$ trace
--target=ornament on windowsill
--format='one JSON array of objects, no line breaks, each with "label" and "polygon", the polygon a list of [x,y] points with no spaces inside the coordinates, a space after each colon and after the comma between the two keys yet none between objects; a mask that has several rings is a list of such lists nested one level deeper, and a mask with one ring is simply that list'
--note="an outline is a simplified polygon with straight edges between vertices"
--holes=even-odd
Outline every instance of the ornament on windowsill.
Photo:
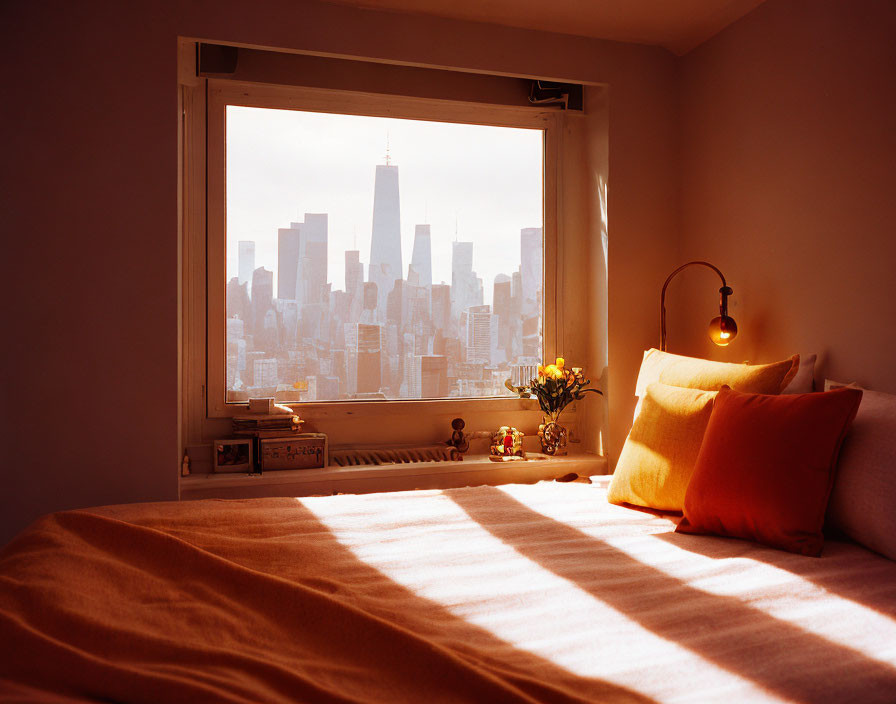
[{"label": "ornament on windowsill", "polygon": [[522,440],[525,434],[513,427],[507,426],[502,426],[493,436],[489,459],[493,461],[525,460],[525,454],[522,447]]},{"label": "ornament on windowsill", "polygon": [[514,386],[509,378],[504,385],[510,390],[519,394],[521,398],[536,398],[544,416],[544,422],[539,426],[538,434],[544,453],[550,455],[567,455],[568,430],[558,422],[558,418],[565,407],[572,402],[583,398],[586,393],[592,392],[602,395],[600,390],[586,387],[591,383],[585,379],[581,367],[566,368],[564,358],[558,356],[554,364],[538,365],[537,376],[525,386]]},{"label": "ornament on windowsill", "polygon": [[460,455],[459,459],[463,460],[462,455],[469,450],[469,441],[463,430],[465,427],[465,421],[461,418],[454,418],[451,423],[452,429],[452,434],[450,439],[446,441],[446,445],[453,446]]}]

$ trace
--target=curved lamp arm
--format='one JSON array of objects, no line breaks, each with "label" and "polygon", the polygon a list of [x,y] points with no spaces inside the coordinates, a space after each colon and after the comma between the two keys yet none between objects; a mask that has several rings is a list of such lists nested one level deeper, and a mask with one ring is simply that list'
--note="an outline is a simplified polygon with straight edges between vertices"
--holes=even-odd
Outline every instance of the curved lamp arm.
[{"label": "curved lamp arm", "polygon": [[733,319],[728,316],[727,303],[728,296],[734,291],[728,286],[724,276],[720,270],[709,262],[697,260],[689,262],[675,269],[666,279],[661,290],[661,350],[666,352],[666,320],[665,297],[667,287],[673,278],[684,269],[694,265],[701,265],[714,270],[721,280],[723,286],[719,289],[720,297],[720,317],[712,321],[711,325],[719,321],[718,325],[722,331],[722,336],[726,341],[722,343],[713,338],[714,343],[725,345],[736,336],[737,329]]}]

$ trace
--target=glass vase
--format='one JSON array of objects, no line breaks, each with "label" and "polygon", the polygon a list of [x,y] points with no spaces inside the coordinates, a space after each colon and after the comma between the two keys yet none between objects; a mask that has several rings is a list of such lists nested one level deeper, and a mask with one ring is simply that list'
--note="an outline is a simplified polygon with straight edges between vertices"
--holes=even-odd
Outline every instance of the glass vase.
[{"label": "glass vase", "polygon": [[565,456],[567,453],[568,431],[565,427],[559,424],[558,419],[560,412],[556,411],[549,415],[545,415],[543,423],[539,425],[538,434],[542,449],[545,454],[553,456]]}]

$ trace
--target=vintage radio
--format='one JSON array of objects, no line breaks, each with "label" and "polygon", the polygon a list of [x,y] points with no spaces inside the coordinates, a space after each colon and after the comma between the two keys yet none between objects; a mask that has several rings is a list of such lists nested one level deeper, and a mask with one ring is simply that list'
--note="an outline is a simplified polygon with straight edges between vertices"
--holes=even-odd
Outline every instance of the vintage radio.
[{"label": "vintage radio", "polygon": [[286,437],[258,438],[256,470],[261,472],[277,470],[286,470],[320,468],[326,467],[328,462],[328,450],[327,435],[320,433],[299,433]]}]

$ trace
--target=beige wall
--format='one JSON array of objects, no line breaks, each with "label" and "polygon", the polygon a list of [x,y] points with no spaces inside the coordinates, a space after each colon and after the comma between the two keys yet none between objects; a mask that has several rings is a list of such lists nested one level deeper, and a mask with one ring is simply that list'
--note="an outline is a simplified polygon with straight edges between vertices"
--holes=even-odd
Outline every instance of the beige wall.
[{"label": "beige wall", "polygon": [[[8,310],[4,323],[10,334],[3,348],[3,489],[0,505],[0,544],[40,513],[95,504],[176,499],[178,452],[178,308],[176,39],[177,35],[480,71],[607,83],[609,99],[609,140],[591,154],[609,153],[609,255],[610,299],[569,312],[569,325],[609,310],[610,416],[629,414],[639,352],[656,337],[652,287],[641,287],[667,268],[678,239],[675,77],[674,57],[659,49],[461,22],[363,10],[301,0],[262,0],[255,2],[16,2],[2,4],[0,55],[4,66],[4,109],[0,113],[5,152],[0,189]],[[592,162],[585,193],[598,208],[600,175]],[[618,449],[626,427],[614,427],[609,447]],[[607,140],[597,124],[584,129]],[[587,291],[600,296],[600,288],[591,284]]]},{"label": "beige wall", "polygon": [[740,327],[740,338],[726,350],[714,349],[700,329],[713,314],[717,284],[711,273],[694,270],[681,274],[682,282],[671,288],[670,350],[723,359],[765,361],[798,352],[824,355],[818,376],[858,382],[873,388],[896,393],[896,329],[892,304],[896,243],[896,89],[896,4],[888,0],[770,0],[681,60],[682,243],[680,261],[704,257],[722,268],[735,290],[733,313]]}]

